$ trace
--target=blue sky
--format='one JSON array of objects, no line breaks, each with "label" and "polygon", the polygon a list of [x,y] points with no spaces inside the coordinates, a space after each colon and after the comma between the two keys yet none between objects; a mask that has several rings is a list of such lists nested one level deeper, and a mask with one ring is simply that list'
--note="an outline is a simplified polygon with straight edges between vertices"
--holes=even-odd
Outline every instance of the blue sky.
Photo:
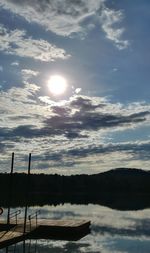
[{"label": "blue sky", "polygon": [[[149,51],[150,39],[149,25],[150,21],[150,2],[145,0],[130,1],[84,0],[73,1],[47,0],[22,1],[14,0],[0,0],[0,131],[1,171],[9,171],[11,151],[16,153],[16,171],[24,171],[26,167],[27,156],[31,151],[33,161],[32,166],[33,172],[70,174],[85,173],[91,174],[119,167],[132,167],[149,169],[150,133],[149,129],[150,117],[150,59]],[[66,91],[60,95],[52,94],[48,87],[48,81],[52,75],[58,75],[66,79],[67,85]]]}]

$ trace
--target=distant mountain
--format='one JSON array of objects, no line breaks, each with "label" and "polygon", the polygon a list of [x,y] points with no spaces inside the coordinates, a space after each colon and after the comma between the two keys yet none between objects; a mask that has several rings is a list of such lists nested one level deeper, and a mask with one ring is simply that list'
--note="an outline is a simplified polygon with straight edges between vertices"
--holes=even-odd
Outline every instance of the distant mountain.
[{"label": "distant mountain", "polygon": [[102,173],[98,173],[100,174],[107,173],[105,174],[110,174],[115,173],[116,174],[121,173],[119,174],[124,174],[128,173],[129,174],[134,174],[132,173],[136,174],[140,174],[138,173],[143,174],[144,174],[144,175],[148,173],[149,175],[150,172],[149,171],[141,170],[143,169],[131,168],[115,168],[117,169],[113,169]]},{"label": "distant mountain", "polygon": [[67,202],[85,204],[92,203],[104,205],[114,208],[123,210],[128,209],[140,209],[150,206],[150,172],[138,169],[118,168],[120,169],[115,169],[102,173],[91,175],[81,175],[63,176],[59,175],[31,174],[28,178],[28,174],[15,173],[12,178],[9,174],[0,174],[0,205],[7,206],[11,201],[11,205],[18,206],[25,205],[26,201],[30,205],[57,204]]},{"label": "distant mountain", "polygon": [[115,169],[105,172],[89,176],[89,183],[90,181],[92,187],[91,190],[92,191],[97,189],[97,191],[103,191],[107,192],[108,191],[118,193],[122,192],[125,193],[129,192],[132,193],[132,192],[141,193],[143,192],[146,193],[150,192],[150,173],[149,171],[145,171],[141,169],[137,169],[129,168],[131,169],[125,168],[117,168],[119,169]]}]

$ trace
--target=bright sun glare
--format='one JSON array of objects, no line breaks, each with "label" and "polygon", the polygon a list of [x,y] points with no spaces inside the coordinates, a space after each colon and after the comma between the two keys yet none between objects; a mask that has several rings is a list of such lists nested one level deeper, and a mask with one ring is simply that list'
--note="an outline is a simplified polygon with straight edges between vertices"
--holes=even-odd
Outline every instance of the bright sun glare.
[{"label": "bright sun glare", "polygon": [[48,81],[48,87],[50,91],[53,95],[60,95],[64,93],[67,87],[67,82],[65,78],[59,75],[52,75]]}]

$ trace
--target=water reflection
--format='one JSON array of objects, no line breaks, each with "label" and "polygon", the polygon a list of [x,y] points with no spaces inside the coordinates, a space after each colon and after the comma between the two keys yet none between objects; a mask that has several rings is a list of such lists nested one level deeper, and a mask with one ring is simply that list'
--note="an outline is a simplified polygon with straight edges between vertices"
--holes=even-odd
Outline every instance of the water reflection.
[{"label": "water reflection", "polygon": [[127,252],[136,253],[148,253],[150,248],[150,209],[148,209],[137,211],[121,211],[113,210],[109,208],[98,205],[74,205],[67,204],[58,206],[53,206],[35,207],[29,208],[29,213],[41,209],[41,218],[60,219],[84,219],[91,220],[91,234],[86,236],[80,240],[76,242],[61,241],[47,240],[38,240],[26,241],[24,249],[23,246],[23,242],[9,247],[8,251],[5,249],[0,250],[0,253],[9,252],[14,252],[19,253],[23,252],[28,253],[32,252],[41,253],[59,253],[63,252],[68,253],[80,253],[84,252],[93,253],[113,253]]}]

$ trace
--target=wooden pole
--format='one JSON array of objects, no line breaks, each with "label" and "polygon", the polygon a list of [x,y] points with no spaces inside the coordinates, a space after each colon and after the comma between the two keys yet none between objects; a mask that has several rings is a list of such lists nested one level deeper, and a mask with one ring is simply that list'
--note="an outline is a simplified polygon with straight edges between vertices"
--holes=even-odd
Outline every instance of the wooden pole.
[{"label": "wooden pole", "polygon": [[27,252],[26,251],[26,243],[24,239],[23,241],[23,253]]},{"label": "wooden pole", "polygon": [[10,211],[11,205],[10,207],[11,203],[12,189],[12,178],[14,166],[14,152],[12,153],[11,168],[10,177],[9,181],[9,185],[8,188],[9,186],[8,192],[9,190],[9,199],[8,208],[7,221],[8,226],[10,223]]},{"label": "wooden pole", "polygon": [[14,162],[14,153],[13,151],[12,156],[11,169],[11,176],[13,174]]},{"label": "wooden pole", "polygon": [[28,208],[27,201],[29,191],[28,186],[29,188],[29,177],[31,169],[31,153],[29,153],[28,169],[28,171],[27,183],[26,198],[26,204],[25,209],[24,224],[24,235],[26,233],[26,229],[27,217],[27,212]]},{"label": "wooden pole", "polygon": [[29,157],[28,170],[28,175],[30,175],[31,165],[31,153],[29,153]]}]

